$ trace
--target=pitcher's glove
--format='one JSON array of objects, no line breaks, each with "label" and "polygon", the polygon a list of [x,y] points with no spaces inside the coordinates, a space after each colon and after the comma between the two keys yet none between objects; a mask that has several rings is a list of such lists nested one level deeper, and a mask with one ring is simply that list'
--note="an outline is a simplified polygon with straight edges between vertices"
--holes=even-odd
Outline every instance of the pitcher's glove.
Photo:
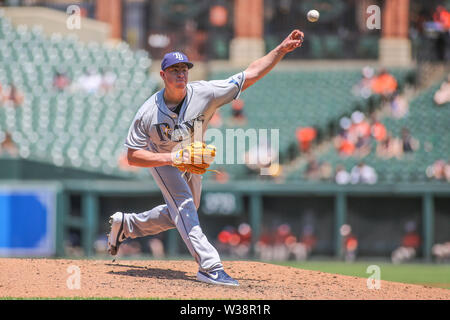
[{"label": "pitcher's glove", "polygon": [[196,174],[204,174],[208,168],[215,158],[216,152],[215,146],[211,145],[207,145],[202,142],[198,141],[192,143],[184,148],[179,150],[174,154],[173,159],[173,166],[177,167],[180,171],[184,172],[188,172]]}]

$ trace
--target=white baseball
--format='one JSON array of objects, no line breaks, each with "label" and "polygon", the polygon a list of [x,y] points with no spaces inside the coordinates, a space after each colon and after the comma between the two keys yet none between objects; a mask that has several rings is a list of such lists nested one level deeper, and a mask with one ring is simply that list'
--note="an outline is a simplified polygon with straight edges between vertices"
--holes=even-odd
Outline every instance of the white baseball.
[{"label": "white baseball", "polygon": [[312,22],[316,22],[319,18],[320,15],[318,11],[316,10],[311,10],[307,13],[307,17],[308,21]]}]

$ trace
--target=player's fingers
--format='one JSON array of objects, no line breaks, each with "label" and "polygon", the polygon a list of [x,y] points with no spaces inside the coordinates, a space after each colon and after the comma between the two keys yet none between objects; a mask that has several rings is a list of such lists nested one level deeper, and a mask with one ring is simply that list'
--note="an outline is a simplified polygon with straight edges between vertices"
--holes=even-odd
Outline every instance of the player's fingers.
[{"label": "player's fingers", "polygon": [[302,40],[291,40],[286,43],[287,47],[291,48],[295,48],[301,46],[302,42]]},{"label": "player's fingers", "polygon": [[183,152],[183,163],[189,163],[191,158],[190,153],[188,150],[187,152]]},{"label": "player's fingers", "polygon": [[290,33],[290,37],[293,37],[297,35],[300,31],[301,30],[296,29],[294,30]]},{"label": "player's fingers", "polygon": [[303,39],[304,35],[303,32],[297,29],[291,32],[290,37],[292,39]]},{"label": "player's fingers", "polygon": [[301,44],[303,41],[303,39],[299,39],[297,40],[292,40],[291,39],[290,44],[296,45],[294,44]]}]

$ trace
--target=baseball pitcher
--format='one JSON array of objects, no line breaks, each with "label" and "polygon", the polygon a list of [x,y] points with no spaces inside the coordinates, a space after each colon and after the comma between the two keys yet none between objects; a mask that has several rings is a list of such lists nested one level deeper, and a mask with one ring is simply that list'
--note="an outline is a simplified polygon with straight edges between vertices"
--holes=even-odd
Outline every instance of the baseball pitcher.
[{"label": "baseball pitcher", "polygon": [[120,245],[126,238],[134,238],[157,234],[176,227],[189,251],[199,265],[197,279],[203,282],[222,285],[238,286],[238,282],[225,272],[218,253],[205,236],[200,226],[197,211],[200,204],[202,177],[215,157],[215,147],[203,144],[203,134],[198,135],[198,131],[205,132],[209,121],[217,109],[237,98],[245,90],[268,73],[286,54],[301,46],[303,41],[303,32],[295,30],[274,49],[263,57],[251,63],[247,69],[224,80],[188,82],[188,72],[193,66],[186,55],[180,52],[167,53],[162,60],[160,75],[164,83],[164,88],[150,97],[139,109],[131,125],[125,144],[128,149],[127,159],[130,165],[148,168],[162,192],[165,203],[150,210],[140,213],[127,213],[117,212],[110,217],[111,230],[108,236],[108,250],[111,255],[116,255]]}]

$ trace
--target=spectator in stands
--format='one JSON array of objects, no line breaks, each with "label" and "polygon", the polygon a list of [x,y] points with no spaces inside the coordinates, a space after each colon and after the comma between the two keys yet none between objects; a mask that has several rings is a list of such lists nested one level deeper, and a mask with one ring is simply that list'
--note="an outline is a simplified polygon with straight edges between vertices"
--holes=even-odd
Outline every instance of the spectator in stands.
[{"label": "spectator in stands", "polygon": [[449,161],[445,164],[444,169],[444,176],[447,182],[450,182],[450,161]]},{"label": "spectator in stands", "polygon": [[263,227],[263,231],[255,247],[255,250],[259,258],[259,259],[268,261],[273,260],[280,261],[293,259],[297,261],[301,261],[306,259],[309,253],[314,247],[317,241],[313,233],[313,229],[309,230],[309,229],[304,230],[302,240],[298,241],[297,237],[292,232],[291,226],[287,223],[282,223],[274,228],[273,230],[269,230],[267,227]]},{"label": "spectator in stands", "polygon": [[426,169],[426,174],[430,179],[434,179],[439,180],[450,182],[450,162],[448,163],[441,159],[439,159]]},{"label": "spectator in stands", "polygon": [[279,156],[284,158],[281,161],[281,159],[279,160],[283,163],[286,162],[290,162],[297,158],[297,157],[299,154],[300,147],[298,142],[291,142],[288,147],[286,151],[286,152]]},{"label": "spectator in stands", "polygon": [[84,254],[83,250],[81,247],[81,237],[79,232],[77,231],[69,231],[68,234],[67,240],[64,241],[64,250],[67,255],[70,256],[82,257]]},{"label": "spectator in stands", "polygon": [[409,109],[409,105],[408,101],[405,96],[402,95],[397,92],[395,93],[394,93],[392,101],[390,103],[390,111],[391,115],[395,118],[401,118],[405,116],[408,113]]},{"label": "spectator in stands", "polygon": [[320,180],[321,176],[320,167],[319,163],[314,157],[310,157],[307,164],[306,169],[304,173],[305,178],[309,180]]},{"label": "spectator in stands", "polygon": [[364,138],[365,139],[369,138],[371,133],[370,130],[370,125],[368,121],[366,120],[365,116],[362,112],[358,111],[355,111],[351,116],[353,124],[351,125],[350,130],[350,131],[354,131],[355,136],[360,136]]},{"label": "spectator in stands", "polygon": [[224,167],[221,167],[217,168],[218,173],[213,173],[212,176],[212,180],[219,183],[226,183],[230,180],[230,176],[229,175]]},{"label": "spectator in stands", "polygon": [[417,227],[415,222],[414,221],[410,221],[405,224],[405,230],[406,232],[402,240],[402,246],[407,247],[411,247],[417,250],[418,249],[420,248],[421,240],[420,236],[417,231]]},{"label": "spectator in stands", "polygon": [[375,169],[369,166],[363,162],[360,162],[358,165],[353,168],[352,169],[350,174],[351,176],[351,183],[354,184],[375,184],[377,181],[377,175]]},{"label": "spectator in stands", "polygon": [[438,31],[437,36],[437,43],[436,41],[438,56],[439,60],[444,61],[448,61],[450,58],[449,53],[450,33],[449,35],[450,25],[450,12],[443,6],[437,6],[435,13],[433,15],[433,19]]},{"label": "spectator in stands", "polygon": [[381,95],[385,100],[392,101],[393,95],[396,91],[398,87],[398,83],[394,76],[389,73],[384,67],[379,72],[377,76],[373,80],[371,86],[373,93]]},{"label": "spectator in stands", "polygon": [[356,111],[352,114],[351,118],[353,122],[349,129],[349,135],[351,140],[355,141],[355,152],[358,156],[363,157],[370,153],[370,146],[371,130],[369,122],[365,118],[364,114],[360,111]]},{"label": "spectator in stands", "polygon": [[272,230],[264,225],[259,239],[255,246],[255,251],[259,259],[268,261],[273,260],[280,261],[294,259],[298,261],[305,260],[310,252],[311,252],[316,245],[317,239],[314,234],[314,230],[310,224],[305,226],[300,242],[293,232],[290,224],[288,223],[277,224]]},{"label": "spectator in stands", "polygon": [[432,253],[435,257],[437,262],[443,262],[450,259],[450,242],[447,242],[443,243],[437,243],[433,245],[432,249]]},{"label": "spectator in stands", "polygon": [[332,178],[333,170],[331,164],[327,162],[320,163],[312,156],[310,157],[309,158],[308,163],[304,173],[305,178],[309,180],[316,180],[314,181],[323,180],[329,180]]},{"label": "spectator in stands", "polygon": [[140,242],[136,240],[128,240],[121,244],[117,257],[123,257],[136,256],[141,254],[142,252],[142,248]]},{"label": "spectator in stands", "polygon": [[383,102],[387,103],[389,106],[389,112],[393,117],[400,118],[406,115],[409,109],[409,105],[407,99],[402,95],[398,91],[398,85],[397,81],[394,76],[389,73],[384,67],[379,72],[379,74],[375,77],[371,83],[372,92],[379,95],[383,98]]},{"label": "spectator in stands", "polygon": [[290,260],[292,259],[296,261],[302,261],[306,260],[308,256],[314,247],[316,242],[316,239],[313,233],[313,229],[304,231],[301,240],[297,240],[296,236],[292,234],[284,240],[285,245],[288,251],[288,255],[287,259]]},{"label": "spectator in stands", "polygon": [[334,144],[339,153],[339,155],[343,157],[347,157],[353,155],[355,148],[355,142],[354,137],[349,130],[352,124],[351,120],[347,117],[343,117],[340,121],[340,130],[339,135],[334,138]]},{"label": "spectator in stands", "polygon": [[22,93],[18,90],[14,84],[10,83],[8,87],[3,88],[2,91],[3,95],[2,96],[4,103],[11,103],[16,107],[20,106],[23,102],[24,101],[24,97]]},{"label": "spectator in stands", "polygon": [[283,223],[277,227],[274,239],[272,259],[279,261],[288,260],[290,253],[290,248],[293,244],[297,242],[296,237],[292,234],[291,230],[291,226],[287,223]]},{"label": "spectator in stands", "polygon": [[344,185],[350,183],[351,179],[350,173],[346,171],[345,167],[342,165],[337,165],[336,170],[335,178],[335,182],[340,185]]},{"label": "spectator in stands", "polygon": [[258,240],[256,244],[255,245],[255,250],[256,254],[260,260],[267,261],[272,260],[272,254],[273,252],[272,247],[274,240],[274,233],[269,231],[271,230],[266,226],[262,226],[262,231]]},{"label": "spectator in stands", "polygon": [[107,92],[113,89],[114,87],[115,82],[117,78],[116,74],[110,70],[108,69],[107,69],[103,72],[102,77],[101,84],[101,88],[103,92]]},{"label": "spectator in stands", "polygon": [[403,153],[409,153],[417,150],[419,146],[419,142],[411,136],[410,131],[406,128],[402,128],[402,146]]},{"label": "spectator in stands", "polygon": [[228,254],[231,256],[241,258],[247,258],[250,250],[251,244],[252,231],[250,225],[246,222],[239,224],[237,229],[232,226],[227,226],[218,234],[217,239],[218,241],[217,246],[220,251]]},{"label": "spectator in stands", "polygon": [[332,165],[329,162],[325,161],[324,162],[320,164],[320,179],[324,181],[328,181],[332,179],[333,171]]},{"label": "spectator in stands", "polygon": [[447,11],[445,7],[440,5],[436,9],[432,17],[432,21],[428,17],[423,24],[423,28],[426,32],[425,34],[428,38],[434,42],[434,47],[436,55],[437,60],[442,61],[448,61],[449,57],[449,49],[450,37],[449,30],[450,12]]},{"label": "spectator in stands", "polygon": [[439,24],[439,28],[443,31],[449,31],[450,27],[450,13],[445,7],[440,5],[441,6],[437,6],[435,13],[433,15],[433,19],[435,23]]},{"label": "spectator in stands", "polygon": [[352,227],[347,224],[343,224],[340,229],[340,233],[342,238],[342,254],[345,262],[354,262],[356,258],[358,246],[358,242],[357,238],[352,232]]},{"label": "spectator in stands", "polygon": [[385,140],[387,136],[387,130],[383,123],[382,123],[379,121],[377,119],[375,115],[374,114],[371,118],[371,134],[374,139],[378,142],[381,142]]},{"label": "spectator in stands", "polygon": [[250,251],[251,245],[252,230],[249,224],[244,222],[244,223],[239,224],[237,231],[238,231],[239,239],[239,243],[235,246],[233,248],[233,255],[238,257],[239,258],[247,258],[248,255]]},{"label": "spectator in stands", "polygon": [[414,221],[410,221],[405,224],[405,234],[402,239],[402,243],[400,247],[396,249],[392,252],[391,257],[393,263],[399,263],[407,261],[412,259],[417,255],[417,251],[420,247],[421,241],[420,236],[417,231],[416,224]]},{"label": "spectator in stands", "polygon": [[53,81],[53,87],[58,90],[61,91],[65,90],[70,84],[70,79],[65,73],[61,71],[57,71],[54,76]]},{"label": "spectator in stands", "polygon": [[219,232],[218,236],[217,237],[217,249],[222,253],[230,255],[232,254],[232,247],[238,244],[240,239],[238,234],[236,228],[230,225],[226,226],[225,226],[223,230]]},{"label": "spectator in stands", "polygon": [[100,73],[93,69],[89,69],[79,78],[78,79],[76,85],[75,83],[75,87],[92,94],[97,92],[100,90],[102,83],[102,77]]},{"label": "spectator in stands", "polygon": [[153,257],[157,259],[161,259],[165,258],[165,253],[164,244],[161,238],[161,234],[159,234],[151,237],[148,241],[148,246]]},{"label": "spectator in stands", "polygon": [[429,178],[432,179],[442,180],[445,176],[444,171],[445,165],[445,161],[441,159],[436,161],[426,169],[426,173]]},{"label": "spectator in stands", "polygon": [[232,101],[231,105],[232,113],[232,117],[231,119],[233,124],[239,125],[243,125],[247,123],[247,119],[244,113],[244,101],[240,99],[237,99]]},{"label": "spectator in stands", "polygon": [[338,137],[337,140],[338,138],[337,146],[338,144],[338,150],[341,157],[348,157],[353,155],[355,151],[356,148],[354,143],[347,138]]},{"label": "spectator in stands", "polygon": [[301,153],[308,153],[310,150],[312,143],[315,139],[317,135],[317,132],[315,128],[311,127],[300,127],[296,129],[296,136],[298,143],[299,149]]},{"label": "spectator in stands", "polygon": [[0,131],[0,155],[3,154],[7,154],[15,158],[18,154],[18,149],[12,138],[11,134],[8,132],[4,133]]},{"label": "spectator in stands", "polygon": [[244,157],[244,161],[246,165],[251,172],[259,174],[264,167],[270,171],[271,171],[271,175],[264,175],[264,177],[277,176],[282,172],[278,171],[282,168],[277,164],[278,160],[278,155],[275,151],[271,146],[268,140],[261,137],[257,145],[251,147],[249,151],[245,153]]},{"label": "spectator in stands", "polygon": [[96,239],[94,243],[94,250],[97,255],[100,255],[107,251],[107,242],[108,240],[106,235],[99,235]]},{"label": "spectator in stands", "polygon": [[434,99],[433,99],[436,105],[441,106],[450,102],[450,73],[442,84],[440,88],[438,89],[434,95]]},{"label": "spectator in stands", "polygon": [[402,157],[403,153],[403,144],[401,140],[392,136],[390,133],[387,133],[385,140],[378,142],[377,149],[376,147],[376,152],[377,156],[381,158],[388,159],[395,157],[399,159]]},{"label": "spectator in stands", "polygon": [[361,79],[352,89],[353,94],[358,97],[361,97],[365,99],[369,98],[372,94],[372,82],[374,74],[374,70],[372,67],[366,66],[362,69],[362,77]]},{"label": "spectator in stands", "polygon": [[317,242],[317,238],[315,234],[314,233],[314,228],[311,224],[307,224],[303,229],[302,235],[300,239],[300,243],[304,245],[306,249],[307,256],[309,256],[314,248],[316,247]]}]

